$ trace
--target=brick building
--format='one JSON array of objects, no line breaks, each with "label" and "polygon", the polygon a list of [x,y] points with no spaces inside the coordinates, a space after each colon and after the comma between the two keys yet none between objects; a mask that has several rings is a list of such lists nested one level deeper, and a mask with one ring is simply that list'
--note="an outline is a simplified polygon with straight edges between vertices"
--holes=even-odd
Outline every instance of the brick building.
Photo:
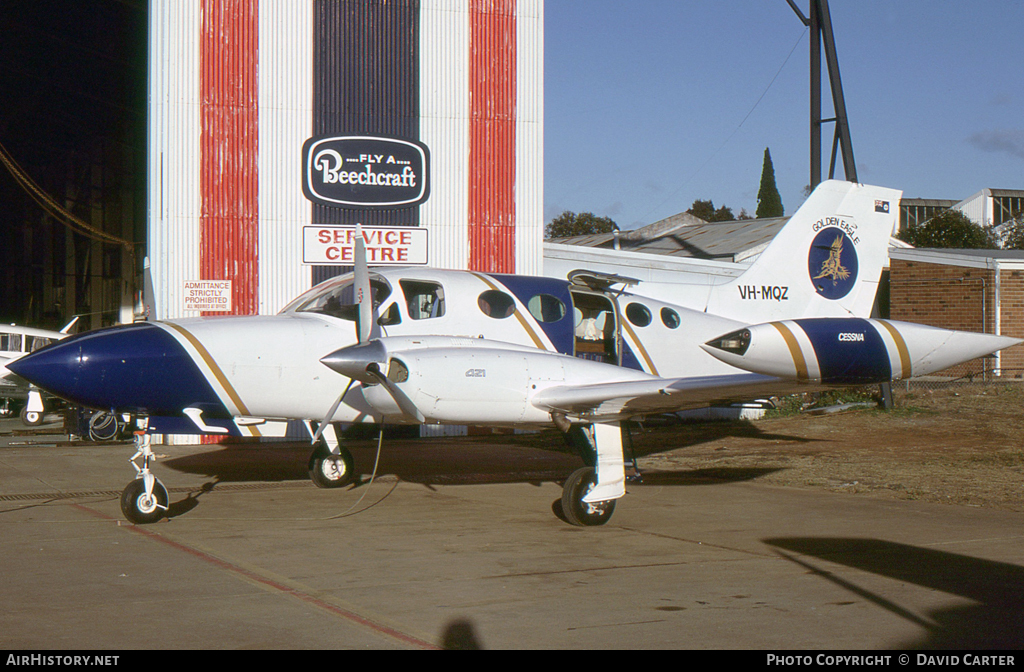
[{"label": "brick building", "polygon": [[[952,329],[1024,337],[1024,250],[955,250],[914,248],[906,249],[892,248],[890,252],[890,315],[892,319]],[[953,377],[982,373],[1016,379],[1024,378],[1024,345],[1007,349],[991,358],[982,358],[951,369],[944,374]]]}]

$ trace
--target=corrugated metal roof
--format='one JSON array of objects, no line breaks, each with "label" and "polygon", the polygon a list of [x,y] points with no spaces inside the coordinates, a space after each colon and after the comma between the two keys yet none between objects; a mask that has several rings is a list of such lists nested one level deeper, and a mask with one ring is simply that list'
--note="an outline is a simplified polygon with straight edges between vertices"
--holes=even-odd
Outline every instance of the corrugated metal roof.
[{"label": "corrugated metal roof", "polygon": [[[789,217],[739,220],[710,223],[682,213],[634,231],[622,232],[618,235],[620,249],[668,256],[726,260],[738,262],[760,253],[771,241],[787,221]],[[549,242],[591,247],[614,248],[615,234],[608,233],[553,239]]]}]

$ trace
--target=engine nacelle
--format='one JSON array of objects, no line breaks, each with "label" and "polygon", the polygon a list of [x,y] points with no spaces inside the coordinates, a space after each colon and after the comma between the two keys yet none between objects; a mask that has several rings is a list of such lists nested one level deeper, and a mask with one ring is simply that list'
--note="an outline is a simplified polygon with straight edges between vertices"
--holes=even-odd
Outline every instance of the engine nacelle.
[{"label": "engine nacelle", "polygon": [[[576,384],[600,383],[627,378],[650,378],[648,374],[602,363],[525,348],[512,350],[488,346],[487,341],[476,341],[463,347],[442,347],[414,348],[389,352],[387,376],[412,402],[428,422],[459,424],[526,425],[550,425],[551,419],[548,411],[537,408],[530,402],[538,392],[569,380]],[[364,398],[370,406],[386,417],[398,419],[402,413],[395,399],[383,385],[362,387]]]}]

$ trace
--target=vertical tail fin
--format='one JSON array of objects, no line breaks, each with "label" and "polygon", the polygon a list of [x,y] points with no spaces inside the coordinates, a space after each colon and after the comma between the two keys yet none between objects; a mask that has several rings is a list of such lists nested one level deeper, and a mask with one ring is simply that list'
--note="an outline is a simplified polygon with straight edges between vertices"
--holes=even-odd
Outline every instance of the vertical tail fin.
[{"label": "vertical tail fin", "polygon": [[831,180],[820,184],[748,270],[734,280],[712,288],[707,307],[708,312],[740,319],[750,323],[795,317],[870,316],[882,271],[888,256],[888,244],[896,223],[902,191],[881,187]]}]

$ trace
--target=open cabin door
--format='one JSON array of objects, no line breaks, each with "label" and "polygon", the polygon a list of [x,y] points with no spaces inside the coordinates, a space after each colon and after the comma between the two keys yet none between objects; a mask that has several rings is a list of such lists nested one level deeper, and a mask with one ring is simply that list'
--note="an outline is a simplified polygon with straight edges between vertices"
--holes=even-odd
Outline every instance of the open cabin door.
[{"label": "open cabin door", "polygon": [[616,365],[620,363],[617,315],[614,301],[605,294],[582,290],[572,289],[571,294],[573,303],[575,336],[574,341],[574,355],[581,358]]},{"label": "open cabin door", "polygon": [[570,287],[575,321],[574,356],[621,366],[621,341],[619,333],[619,319],[616,296],[611,290],[612,285],[621,285],[625,288],[640,283],[636,279],[612,274],[583,270],[576,270],[569,273]]}]

